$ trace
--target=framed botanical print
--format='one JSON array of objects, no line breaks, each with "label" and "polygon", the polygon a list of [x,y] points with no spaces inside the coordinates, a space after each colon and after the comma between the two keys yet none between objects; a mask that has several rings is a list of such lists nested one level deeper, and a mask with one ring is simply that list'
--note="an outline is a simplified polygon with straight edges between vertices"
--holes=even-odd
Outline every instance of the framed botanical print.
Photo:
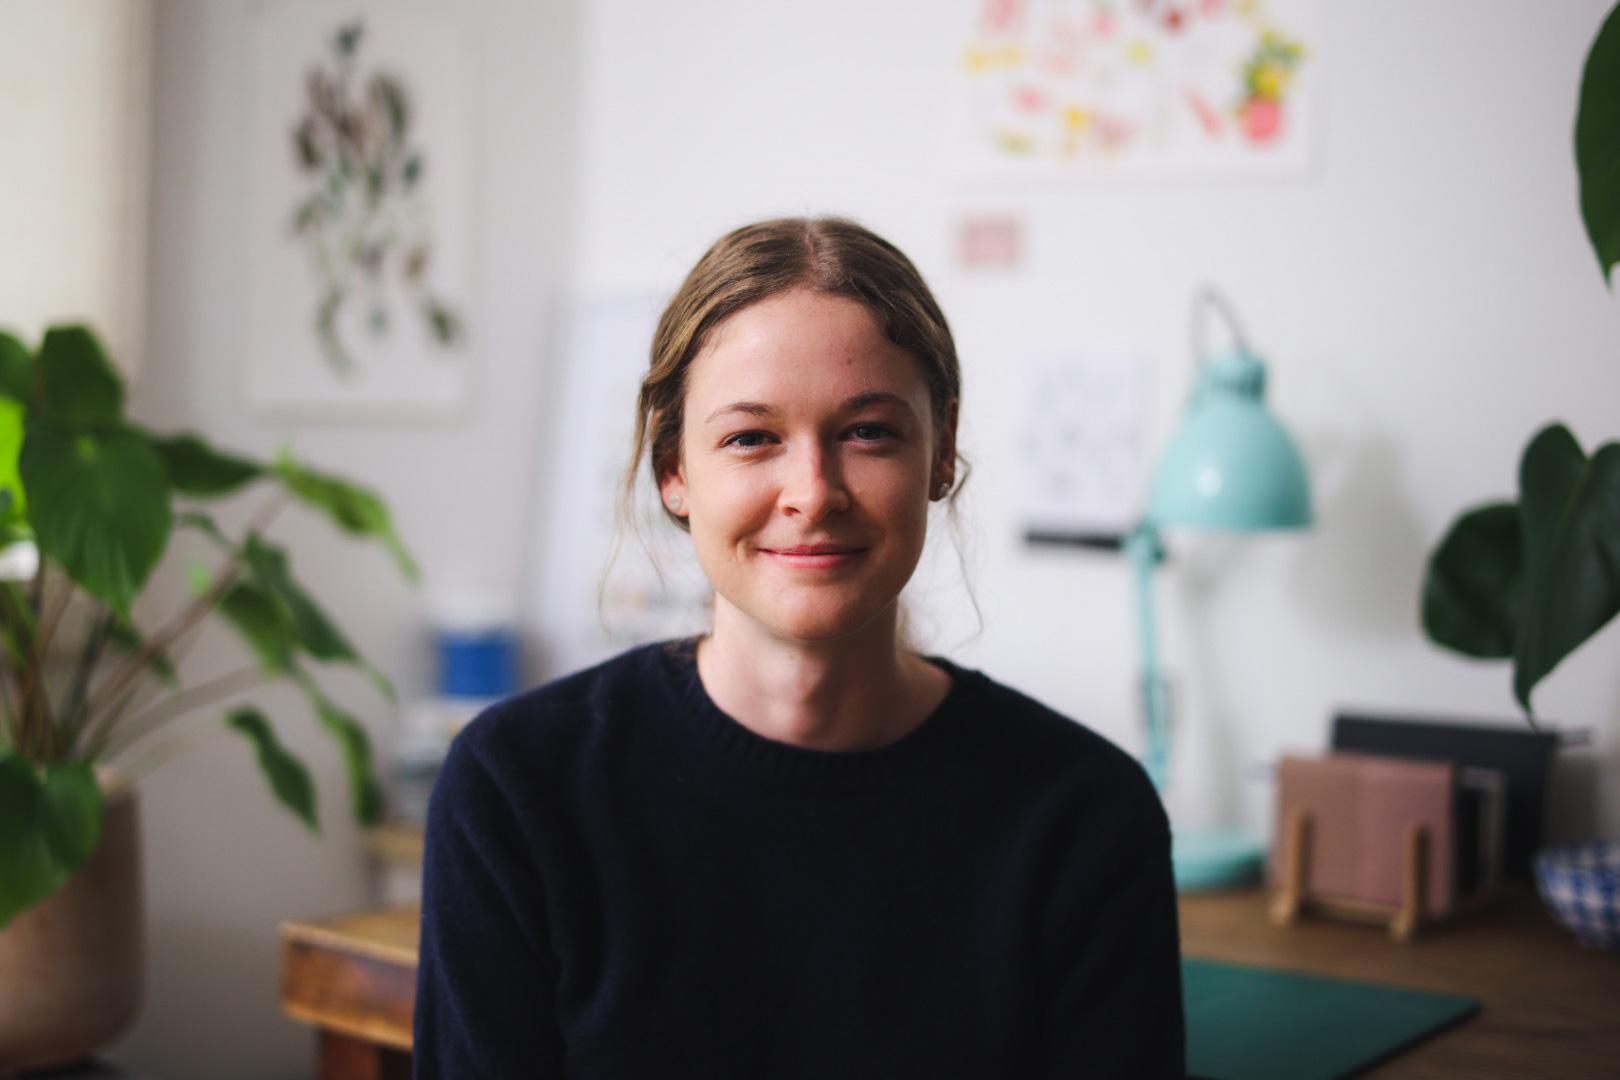
[{"label": "framed botanical print", "polygon": [[306,418],[446,418],[459,414],[468,399],[477,328],[474,312],[474,116],[469,30],[456,10],[397,4],[340,5],[265,2],[253,12],[247,145],[248,179],[248,263],[244,351],[249,399],[257,412]]}]

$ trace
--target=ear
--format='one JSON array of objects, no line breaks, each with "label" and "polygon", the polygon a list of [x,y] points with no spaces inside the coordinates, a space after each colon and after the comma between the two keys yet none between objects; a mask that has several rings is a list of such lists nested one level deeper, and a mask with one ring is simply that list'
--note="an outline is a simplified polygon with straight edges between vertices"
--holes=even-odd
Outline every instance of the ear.
[{"label": "ear", "polygon": [[675,469],[665,473],[659,485],[661,499],[666,509],[680,517],[687,517],[689,513],[689,502],[683,464],[678,463]]},{"label": "ear", "polygon": [[956,441],[958,414],[958,402],[953,401],[948,404],[944,421],[934,439],[934,453],[930,477],[930,499],[942,498],[955,483]]}]

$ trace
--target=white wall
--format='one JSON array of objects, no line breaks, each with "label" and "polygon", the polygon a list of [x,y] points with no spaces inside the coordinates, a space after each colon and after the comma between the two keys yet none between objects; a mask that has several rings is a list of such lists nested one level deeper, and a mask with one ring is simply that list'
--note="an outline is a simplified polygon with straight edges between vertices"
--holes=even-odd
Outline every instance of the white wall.
[{"label": "white wall", "polygon": [[[1027,351],[1053,344],[1126,343],[1151,360],[1149,432],[1157,446],[1173,427],[1187,382],[1186,311],[1195,284],[1212,277],[1233,297],[1271,368],[1274,405],[1304,440],[1318,487],[1319,528],[1304,537],[1236,543],[1179,541],[1159,589],[1166,662],[1177,671],[1193,763],[1266,761],[1282,747],[1318,748],[1331,710],[1346,704],[1512,718],[1507,668],[1463,663],[1426,644],[1415,625],[1421,560],[1460,506],[1511,492],[1518,449],[1542,421],[1561,416],[1588,444],[1620,434],[1620,310],[1603,287],[1576,215],[1569,135],[1581,59],[1606,5],[1602,0],[1329,4],[1320,54],[1330,76],[1321,167],[1308,182],[1125,186],[969,181],[955,177],[935,115],[953,91],[959,25],[936,3],[658,3],[482,4],[485,338],[473,412],[463,423],[434,427],[270,426],[243,407],[240,365],[245,5],[166,0],[158,9],[151,330],[138,407],[154,424],[195,428],[241,449],[264,453],[290,435],[302,454],[368,480],[386,495],[430,582],[514,586],[534,567],[529,522],[568,507],[534,507],[536,418],[558,408],[541,383],[557,305],[565,294],[666,291],[722,229],[769,213],[836,212],[861,218],[909,251],[935,286],[956,330],[965,365],[964,446],[976,465],[967,503],[982,635],[954,585],[921,605],[939,629],[930,642],[1135,747],[1134,630],[1125,566],[1116,558],[1024,549],[1017,539],[1018,406],[1009,374]],[[326,809],[326,840],[313,843],[270,799],[245,747],[218,734],[144,783],[152,959],[146,1015],[114,1057],[170,1077],[308,1075],[309,1034],[277,1014],[276,923],[363,899],[357,835],[341,814],[342,764],[290,696],[272,696],[285,738],[315,769]],[[277,526],[305,575],[365,651],[411,692],[427,686],[418,596],[403,588],[380,553],[328,541],[321,524],[289,512]],[[1614,675],[1620,632],[1611,627],[1548,681],[1536,699],[1546,716],[1596,729],[1609,772],[1596,798],[1559,795],[1563,832],[1620,834],[1620,688]],[[949,262],[956,216],[988,208],[1021,215],[1029,245],[1026,268],[1011,276],[969,276]],[[1232,781],[1189,802],[1190,815],[1234,799],[1253,822],[1262,818],[1264,788]],[[358,682],[339,685],[381,739],[389,719]],[[225,648],[210,639],[190,658],[191,671],[218,670]],[[180,593],[172,566],[153,610]],[[952,581],[948,549],[936,576]]]},{"label": "white wall", "polygon": [[[538,5],[490,0],[465,8],[476,42],[479,202],[476,277],[483,284],[472,405],[456,424],[402,426],[269,423],[246,407],[242,353],[246,180],[243,170],[251,4],[162,0],[157,9],[150,357],[134,397],[136,413],[157,428],[197,430],[222,445],[265,456],[289,439],[301,457],[362,480],[382,493],[425,576],[420,592],[406,586],[381,550],[351,542],[295,507],[282,512],[270,532],[291,550],[293,568],[367,656],[393,677],[402,695],[420,694],[431,684],[422,614],[435,586],[512,588],[524,571],[536,408],[555,295],[570,259],[577,111],[577,14],[571,2]],[[282,738],[311,768],[319,791],[323,837],[316,840],[272,799],[247,744],[218,729],[218,710],[202,710],[179,724],[202,740],[142,782],[150,954],[145,1013],[110,1058],[175,1080],[304,1076],[313,1074],[313,1034],[280,1014],[277,927],[282,920],[352,909],[368,901],[359,834],[348,816],[342,759],[294,693],[276,690],[257,696]],[[336,673],[327,684],[367,724],[380,755],[393,731],[392,713],[362,679]],[[183,600],[184,554],[202,549],[179,536],[138,616],[155,621]],[[241,652],[223,627],[200,640],[181,671],[196,681],[238,666]],[[240,524],[258,501],[248,497],[223,508],[222,517]]]},{"label": "white wall", "polygon": [[5,33],[0,36],[0,175],[6,197],[0,200],[0,232],[9,255],[0,260],[1,325],[35,345],[44,328],[56,322],[90,320],[124,371],[136,370],[144,335],[144,274],[150,129],[152,5],[149,0],[10,0],[5,9]]},{"label": "white wall", "polygon": [[[1321,748],[1331,712],[1345,704],[1514,720],[1507,666],[1466,663],[1426,643],[1416,619],[1423,558],[1462,505],[1513,493],[1518,451],[1543,421],[1562,417],[1588,445],[1620,435],[1620,306],[1606,293],[1577,215],[1571,133],[1581,61],[1608,5],[1600,0],[1545,5],[1526,2],[1327,3],[1316,61],[1325,66],[1324,136],[1317,171],[1305,182],[1104,184],[972,180],[953,170],[946,122],[959,79],[953,66],[966,24],[935,3],[708,3],[694,7],[600,0],[588,6],[577,287],[589,291],[667,290],[721,230],[761,216],[805,212],[850,214],[894,240],[918,262],[952,321],[964,363],[963,444],[975,467],[966,508],[977,546],[971,578],[984,611],[984,633],[954,647],[975,628],[960,588],[926,604],[941,627],[933,642],[1135,748],[1135,616],[1122,559],[1024,548],[1017,526],[1021,358],[1051,346],[1124,346],[1149,358],[1151,443],[1161,447],[1178,419],[1190,372],[1186,329],[1194,287],[1212,279],[1233,299],[1270,367],[1271,402],[1304,443],[1316,486],[1318,528],[1300,537],[1233,542],[1178,538],[1159,588],[1164,660],[1177,678],[1185,745],[1181,814],[1194,821],[1228,807],[1261,826],[1270,788],[1234,775],[1287,749]],[[1541,687],[1535,700],[1544,717],[1599,729],[1601,754],[1612,760],[1620,743],[1619,632],[1612,626]],[[962,213],[1014,212],[1029,246],[1025,268],[1009,276],[965,272],[952,263],[953,228]],[[1620,777],[1612,767],[1600,801],[1564,800],[1555,809],[1563,829],[1620,834]],[[1218,769],[1228,782],[1210,791],[1203,777]]]}]

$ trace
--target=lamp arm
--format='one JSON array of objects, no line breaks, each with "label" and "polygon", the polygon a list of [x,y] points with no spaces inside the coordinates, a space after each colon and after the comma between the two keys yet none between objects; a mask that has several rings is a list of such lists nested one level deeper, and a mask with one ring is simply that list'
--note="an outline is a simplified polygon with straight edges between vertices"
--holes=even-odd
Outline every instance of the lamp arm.
[{"label": "lamp arm", "polygon": [[1124,546],[1133,568],[1136,582],[1139,638],[1141,660],[1140,683],[1143,717],[1146,726],[1145,767],[1156,789],[1162,793],[1167,786],[1169,767],[1169,708],[1166,685],[1158,667],[1156,626],[1152,590],[1154,568],[1165,556],[1157,524],[1150,519],[1144,519],[1126,538]]},{"label": "lamp arm", "polygon": [[1239,349],[1246,353],[1252,352],[1249,346],[1247,336],[1231,304],[1212,285],[1203,285],[1195,295],[1190,332],[1193,362],[1196,369],[1207,354],[1206,345],[1206,320],[1208,311],[1212,306],[1222,316]]}]

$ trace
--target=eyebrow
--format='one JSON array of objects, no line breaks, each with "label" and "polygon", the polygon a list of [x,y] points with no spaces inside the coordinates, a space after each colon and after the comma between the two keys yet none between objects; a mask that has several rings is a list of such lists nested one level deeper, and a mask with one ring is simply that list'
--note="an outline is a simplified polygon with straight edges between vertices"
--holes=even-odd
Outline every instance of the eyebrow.
[{"label": "eyebrow", "polygon": [[[858,411],[874,405],[892,405],[900,408],[915,418],[915,409],[900,395],[886,391],[870,391],[853,396],[842,402],[841,411],[846,413]],[[722,407],[709,415],[704,423],[710,423],[727,414],[736,413],[763,418],[774,416],[778,411],[772,406],[761,402],[737,401]]]}]

